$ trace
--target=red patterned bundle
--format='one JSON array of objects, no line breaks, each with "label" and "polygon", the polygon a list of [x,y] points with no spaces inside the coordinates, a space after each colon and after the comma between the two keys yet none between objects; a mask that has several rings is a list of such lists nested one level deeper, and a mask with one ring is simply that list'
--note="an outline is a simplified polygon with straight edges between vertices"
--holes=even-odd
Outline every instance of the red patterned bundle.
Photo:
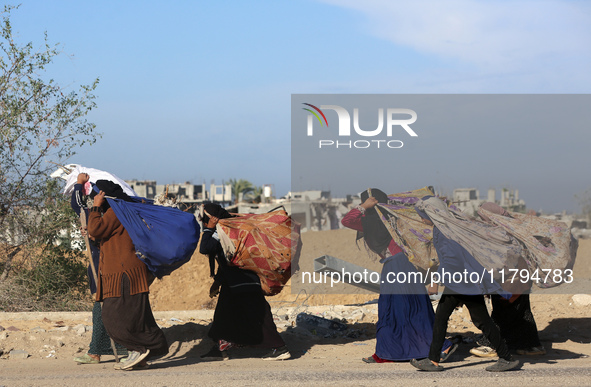
[{"label": "red patterned bundle", "polygon": [[237,217],[219,220],[217,229],[224,252],[229,263],[238,267],[256,272],[260,278],[263,291],[266,295],[274,295],[279,293],[291,275],[292,261],[296,262],[301,251],[300,225],[292,220],[284,210],[278,210],[263,214],[241,214]]}]

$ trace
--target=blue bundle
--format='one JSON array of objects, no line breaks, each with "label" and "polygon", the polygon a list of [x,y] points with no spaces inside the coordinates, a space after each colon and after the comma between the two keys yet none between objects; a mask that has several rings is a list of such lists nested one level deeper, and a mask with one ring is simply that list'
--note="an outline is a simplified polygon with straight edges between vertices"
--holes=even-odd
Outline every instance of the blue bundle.
[{"label": "blue bundle", "polygon": [[193,214],[182,211],[176,208],[155,205],[143,198],[142,202],[130,202],[118,199],[106,198],[109,204],[133,241],[137,255],[147,266],[150,271],[158,278],[162,278],[189,261],[197,246],[200,235],[200,228]]}]

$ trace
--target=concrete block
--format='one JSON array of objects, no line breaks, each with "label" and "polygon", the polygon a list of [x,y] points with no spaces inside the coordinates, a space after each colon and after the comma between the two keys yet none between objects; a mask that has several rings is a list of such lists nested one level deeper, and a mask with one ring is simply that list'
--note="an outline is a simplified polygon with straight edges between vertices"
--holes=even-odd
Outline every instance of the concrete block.
[{"label": "concrete block", "polygon": [[11,350],[9,354],[9,358],[12,360],[19,360],[28,358],[29,355],[28,352],[27,352],[23,350]]}]

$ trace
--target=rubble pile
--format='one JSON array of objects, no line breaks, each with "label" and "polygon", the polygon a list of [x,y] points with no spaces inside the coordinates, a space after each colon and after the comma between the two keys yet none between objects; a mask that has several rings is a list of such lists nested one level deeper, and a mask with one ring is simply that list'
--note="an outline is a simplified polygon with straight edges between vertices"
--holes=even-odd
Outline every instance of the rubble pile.
[{"label": "rubble pile", "polygon": [[[22,360],[30,358],[56,359],[60,357],[73,357],[87,350],[92,336],[92,317],[90,312],[83,312],[68,315],[69,320],[59,318],[60,313],[47,313],[48,317],[40,319],[28,319],[28,313],[0,313],[0,360]],[[280,308],[274,311],[274,319],[279,332],[283,334],[305,337],[309,339],[348,338],[365,336],[369,339],[374,337],[374,324],[377,319],[377,304],[355,306],[304,306]],[[213,316],[213,311],[209,310],[195,311],[155,312],[155,317],[168,339],[170,344],[177,343],[193,346],[205,338]]]}]

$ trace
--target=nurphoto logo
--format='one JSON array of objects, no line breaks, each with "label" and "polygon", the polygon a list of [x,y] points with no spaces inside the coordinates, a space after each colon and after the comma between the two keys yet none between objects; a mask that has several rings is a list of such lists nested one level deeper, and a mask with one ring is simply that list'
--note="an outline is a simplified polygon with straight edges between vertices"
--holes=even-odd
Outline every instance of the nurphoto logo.
[{"label": "nurphoto logo", "polygon": [[[351,115],[347,109],[337,105],[320,105],[320,107],[307,103],[302,103],[305,105],[304,110],[310,113],[307,117],[307,136],[314,136],[314,125],[317,120],[321,128],[327,127],[321,131],[323,136],[332,135],[334,139],[320,139],[318,143],[319,148],[346,148],[350,149],[383,148],[388,148],[395,149],[402,148],[404,144],[401,140],[390,139],[396,131],[398,134],[401,127],[406,133],[412,137],[418,137],[417,133],[409,126],[417,120],[417,114],[414,110],[403,108],[387,108],[385,115],[383,107],[378,109],[378,121],[377,128],[373,129],[363,129],[360,127],[359,120],[360,113],[358,108],[353,108],[353,127],[354,131],[358,136],[367,137],[372,137],[372,139],[350,140],[345,140],[352,135],[351,126]],[[329,130],[329,123],[323,110],[331,110],[336,112],[338,119],[338,133]],[[383,137],[384,121],[386,121],[385,138],[379,138]],[[333,136],[338,135],[336,139]]]}]

